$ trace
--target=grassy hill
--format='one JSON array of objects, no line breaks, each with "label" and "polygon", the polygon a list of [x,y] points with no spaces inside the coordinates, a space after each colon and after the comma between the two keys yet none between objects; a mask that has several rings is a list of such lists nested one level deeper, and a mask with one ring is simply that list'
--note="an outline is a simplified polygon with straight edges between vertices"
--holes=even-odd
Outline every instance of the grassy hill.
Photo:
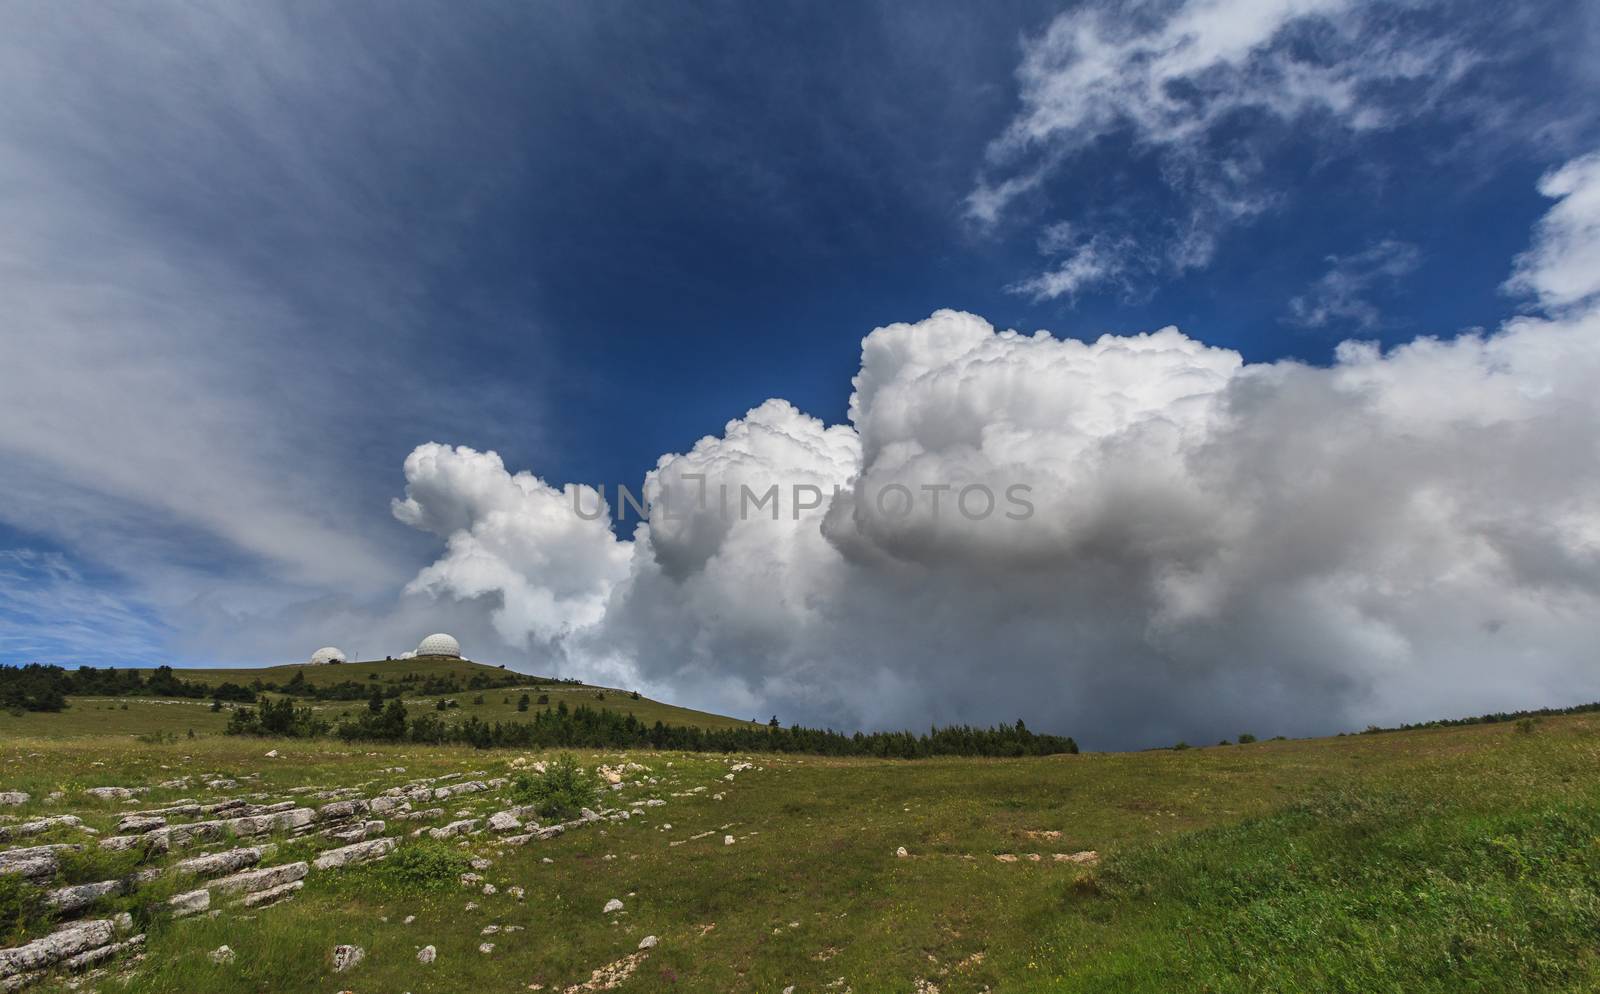
[{"label": "grassy hill", "polygon": [[[677,706],[645,697],[634,698],[628,689],[569,683],[464,659],[432,657],[419,659],[367,661],[317,666],[295,664],[253,668],[207,668],[174,670],[180,679],[213,687],[229,682],[249,687],[256,682],[282,687],[298,676],[312,686],[325,688],[352,682],[386,691],[398,685],[408,705],[431,706],[444,696],[457,702],[452,717],[475,715],[487,721],[526,719],[515,707],[524,692],[536,701],[543,694],[552,708],[565,701],[570,709],[580,705],[632,715],[641,721],[712,728],[751,727],[752,721]],[[135,734],[161,729],[185,734],[190,726],[199,731],[221,731],[227,716],[205,713],[207,702],[88,697],[71,699],[62,720],[41,720],[43,716],[0,717],[0,731],[51,736],[98,734],[96,713],[119,710],[119,724]],[[309,701],[311,707],[329,718],[362,705],[361,701]],[[453,680],[461,689],[447,693],[422,694],[422,683],[428,679]],[[474,681],[491,686],[474,689]],[[121,713],[121,703],[130,705]]]},{"label": "grassy hill", "polygon": [[[106,897],[94,915],[132,907],[145,940],[145,960],[118,959],[95,987],[108,992],[583,990],[598,969],[622,991],[813,992],[992,992],[1592,991],[1600,985],[1600,714],[1531,721],[1183,750],[1020,759],[842,760],[803,756],[582,753],[583,764],[640,764],[601,804],[633,813],[516,846],[480,825],[433,848],[412,832],[502,810],[513,802],[502,787],[452,798],[416,821],[383,816],[407,861],[309,874],[291,901],[258,911],[219,902],[220,915],[175,921],[136,896]],[[45,843],[86,843],[51,885],[85,882],[136,866],[128,855],[99,853],[124,811],[237,797],[320,805],[305,792],[350,788],[363,798],[438,775],[484,781],[518,774],[524,752],[225,737],[203,729],[172,742],[137,741],[135,724],[156,720],[137,706],[75,704],[67,713],[0,720],[0,790],[27,791],[28,801],[0,811],[0,828],[70,812],[85,824],[0,843],[0,849]],[[0,928],[9,947],[51,926],[18,913],[18,890],[0,890]],[[273,865],[306,859],[337,842],[278,833]],[[333,974],[329,952],[336,943],[361,945],[367,957],[352,973]],[[146,869],[255,838],[142,857]],[[149,788],[134,800],[99,800],[85,791],[99,785]],[[71,738],[33,734],[73,720],[94,726]],[[210,714],[202,703],[148,704],[187,717]],[[458,881],[466,856],[486,860],[470,885]],[[47,976],[33,990],[67,991],[72,978]],[[227,943],[235,960],[214,964],[209,952]],[[421,947],[434,946],[436,963],[418,963]]]}]

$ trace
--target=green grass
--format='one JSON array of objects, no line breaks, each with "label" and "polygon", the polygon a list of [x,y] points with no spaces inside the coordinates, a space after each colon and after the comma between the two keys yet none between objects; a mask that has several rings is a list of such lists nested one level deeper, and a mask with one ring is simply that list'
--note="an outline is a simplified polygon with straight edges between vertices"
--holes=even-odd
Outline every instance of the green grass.
[{"label": "green grass", "polygon": [[[618,991],[818,992],[840,979],[857,993],[911,991],[920,979],[948,994],[991,992],[1590,991],[1600,986],[1600,715],[1542,720],[1529,735],[1509,724],[1187,750],[1024,759],[885,761],[759,756],[730,783],[724,757],[628,753],[662,783],[621,792],[624,802],[658,795],[669,803],[628,822],[590,826],[521,848],[497,849],[488,835],[419,849],[405,861],[344,873],[315,874],[294,901],[253,915],[149,924],[149,957],[126,978],[99,981],[101,992],[487,991],[558,990],[631,953],[647,933],[661,941]],[[258,774],[248,789],[277,797],[294,786],[381,785],[447,772],[511,775],[516,752],[201,737],[153,746],[106,726],[109,737],[0,739],[0,787],[34,793],[17,817],[70,809],[104,831],[127,804],[91,801],[76,791],[91,784],[151,784],[185,773]],[[488,856],[495,895],[446,882],[469,856]],[[333,976],[327,951],[341,941],[364,946],[368,958],[354,973]],[[445,801],[446,817],[499,810],[510,800],[476,795]],[[138,806],[229,791],[155,789]],[[1096,869],[1050,859],[1084,848],[1106,855]],[[234,964],[217,967],[204,954],[224,942],[239,951]],[[425,968],[413,957],[421,945],[437,946],[439,961]],[[486,925],[521,925],[524,931],[481,936]],[[583,763],[623,761],[621,753],[588,754]],[[600,913],[613,896],[626,902],[619,916]],[[53,788],[69,792],[54,806],[43,799]]]}]

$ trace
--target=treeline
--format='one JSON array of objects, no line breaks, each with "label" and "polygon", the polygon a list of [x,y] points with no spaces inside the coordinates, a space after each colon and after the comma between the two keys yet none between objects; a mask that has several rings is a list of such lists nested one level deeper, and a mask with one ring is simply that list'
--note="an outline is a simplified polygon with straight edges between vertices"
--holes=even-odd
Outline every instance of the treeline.
[{"label": "treeline", "polygon": [[1438,719],[1425,722],[1404,724],[1394,727],[1369,726],[1362,734],[1373,734],[1398,731],[1405,731],[1509,722],[1530,718],[1555,717],[1600,712],[1600,701],[1563,708],[1545,708],[1493,713],[1453,719]]},{"label": "treeline", "polygon": [[370,672],[366,681],[350,679],[336,683],[314,683],[306,679],[304,670],[298,670],[290,680],[281,683],[257,679],[250,685],[257,693],[270,692],[317,700],[338,701],[362,700],[370,698],[375,686],[381,688],[382,697],[396,698],[408,693],[414,696],[445,695],[523,685],[534,678],[510,673],[497,677],[477,672],[464,682],[453,675],[429,675],[410,673],[383,681],[376,672]]},{"label": "treeline", "polygon": [[479,748],[641,748],[703,752],[769,752],[918,759],[935,756],[1036,756],[1078,752],[1073,738],[1032,732],[1021,722],[987,728],[968,726],[936,727],[921,735],[907,731],[846,734],[797,726],[754,726],[714,729],[641,722],[632,715],[582,705],[570,710],[565,703],[533,713],[529,720],[487,722],[474,716],[455,723],[428,711],[412,718],[401,700],[384,701],[374,696],[365,712],[331,727],[308,708],[296,708],[291,700],[263,701],[259,709],[237,709],[230,717],[227,734],[314,737],[331,733],[347,741],[469,745]]},{"label": "treeline", "polygon": [[249,688],[230,682],[214,686],[184,680],[177,677],[171,666],[160,666],[145,676],[138,670],[128,669],[84,667],[69,670],[55,665],[28,664],[23,666],[0,666],[0,707],[10,711],[61,711],[67,706],[66,696],[119,696],[136,695],[200,699],[208,698],[245,703],[255,702],[257,694]]}]

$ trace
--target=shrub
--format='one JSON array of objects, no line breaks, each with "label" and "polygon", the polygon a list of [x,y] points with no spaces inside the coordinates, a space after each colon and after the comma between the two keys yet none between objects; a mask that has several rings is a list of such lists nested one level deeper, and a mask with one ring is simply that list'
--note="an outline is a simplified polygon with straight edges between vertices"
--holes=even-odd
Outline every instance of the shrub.
[{"label": "shrub", "polygon": [[1532,734],[1537,723],[1535,719],[1531,718],[1522,718],[1516,722],[1515,727],[1516,732],[1522,734]]},{"label": "shrub", "polygon": [[510,787],[509,796],[518,803],[533,805],[541,816],[556,818],[567,818],[577,815],[582,808],[596,805],[599,793],[599,784],[593,774],[584,770],[572,753],[563,753],[548,763],[543,773],[525,772],[517,774]]},{"label": "shrub", "polygon": [[1190,747],[1187,742],[1183,741],[1179,741],[1171,747],[1175,751],[1188,750]]},{"label": "shrub", "polygon": [[459,877],[470,869],[470,857],[444,840],[421,838],[408,841],[386,859],[357,868],[355,873],[348,874],[351,884],[363,892],[374,890],[407,893],[444,890],[459,886]]},{"label": "shrub", "polygon": [[549,698],[548,694],[540,694],[536,702],[540,705],[549,705]]},{"label": "shrub", "polygon": [[13,874],[2,874],[0,878],[0,940],[8,946],[27,939],[31,933],[39,931],[50,921],[49,911],[44,901],[43,891]]},{"label": "shrub", "polygon": [[1258,740],[1253,734],[1247,733],[1242,733],[1238,736],[1237,740],[1239,744],[1249,744],[1254,743]]}]

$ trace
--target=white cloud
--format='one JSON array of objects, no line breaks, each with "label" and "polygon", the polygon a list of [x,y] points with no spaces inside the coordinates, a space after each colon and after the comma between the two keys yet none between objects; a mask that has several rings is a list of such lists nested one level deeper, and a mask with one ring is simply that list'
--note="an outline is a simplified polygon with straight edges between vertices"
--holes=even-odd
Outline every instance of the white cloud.
[{"label": "white cloud", "polygon": [[[1275,140],[1305,145],[1327,129],[1344,136],[1379,129],[1438,110],[1440,101],[1479,59],[1449,34],[1419,35],[1392,5],[1354,0],[1190,0],[1175,5],[1084,5],[1057,16],[1039,36],[1028,40],[1016,72],[1021,109],[988,149],[986,166],[966,201],[968,215],[986,226],[999,222],[1015,200],[1043,187],[1105,139],[1124,136],[1135,152],[1154,155],[1166,186],[1178,197],[1157,249],[1153,235],[1144,234],[1146,275],[1182,272],[1208,263],[1223,232],[1272,208],[1281,198],[1262,177],[1261,147]],[[1066,293],[1125,276],[1089,254],[1017,285],[1043,297],[1058,285]],[[1115,209],[1096,219],[1111,234],[1123,221]]]},{"label": "white cloud", "polygon": [[[1253,731],[1299,733],[1597,697],[1591,647],[1600,642],[1600,409],[1600,311],[1571,309],[1554,318],[1518,318],[1494,334],[1418,340],[1388,352],[1348,342],[1328,368],[1287,361],[1255,365],[1171,329],[1085,342],[996,330],[977,316],[944,310],[923,321],[879,328],[864,339],[846,426],[827,427],[778,400],[762,405],[683,455],[664,456],[651,481],[681,494],[699,472],[710,488],[805,483],[833,496],[816,509],[729,521],[712,505],[673,522],[660,505],[634,536],[625,578],[617,562],[625,544],[594,532],[558,547],[573,560],[596,555],[609,596],[598,620],[588,599],[560,646],[571,668],[667,688],[698,704],[854,727],[1023,718],[1099,745],[1145,745]],[[475,474],[437,475],[440,492],[406,515],[450,535],[449,571],[460,540],[499,562],[479,576],[510,576],[463,589],[507,593],[504,627],[538,639],[553,629],[545,614],[517,615],[521,584],[552,590],[567,569],[503,554],[476,537],[527,514],[531,533],[555,528],[537,502],[503,498],[508,480],[494,463],[489,487]],[[961,489],[983,484],[1000,496],[1011,483],[1028,484],[1032,516],[967,518],[953,506]],[[1550,214],[1565,219],[1590,192],[1586,180],[1545,187],[1566,197]],[[909,514],[890,513],[876,499],[897,484],[918,497]],[[1541,228],[1542,267],[1559,266],[1548,223]],[[554,491],[525,477],[521,493]]]},{"label": "white cloud", "polygon": [[421,572],[406,589],[408,593],[447,594],[459,600],[493,596],[492,622],[508,643],[521,644],[530,639],[545,643],[601,620],[611,588],[628,573],[629,545],[615,540],[605,516],[584,517],[606,509],[603,497],[592,488],[570,484],[558,490],[528,473],[509,474],[498,454],[430,443],[414,450],[405,461],[406,499],[393,502],[393,513],[400,521],[443,537],[449,545],[445,556]]},{"label": "white cloud", "polygon": [[1320,328],[1333,324],[1348,324],[1360,330],[1371,330],[1383,324],[1382,312],[1365,297],[1375,285],[1395,283],[1415,270],[1422,259],[1416,245],[1392,239],[1382,239],[1357,254],[1328,256],[1329,270],[1303,294],[1290,298],[1290,321],[1303,327]]},{"label": "white cloud", "polygon": [[1600,152],[1573,161],[1543,177],[1539,185],[1540,193],[1560,201],[1537,225],[1534,245],[1518,258],[1507,289],[1532,295],[1548,310],[1561,310],[1589,303],[1600,290]]}]

